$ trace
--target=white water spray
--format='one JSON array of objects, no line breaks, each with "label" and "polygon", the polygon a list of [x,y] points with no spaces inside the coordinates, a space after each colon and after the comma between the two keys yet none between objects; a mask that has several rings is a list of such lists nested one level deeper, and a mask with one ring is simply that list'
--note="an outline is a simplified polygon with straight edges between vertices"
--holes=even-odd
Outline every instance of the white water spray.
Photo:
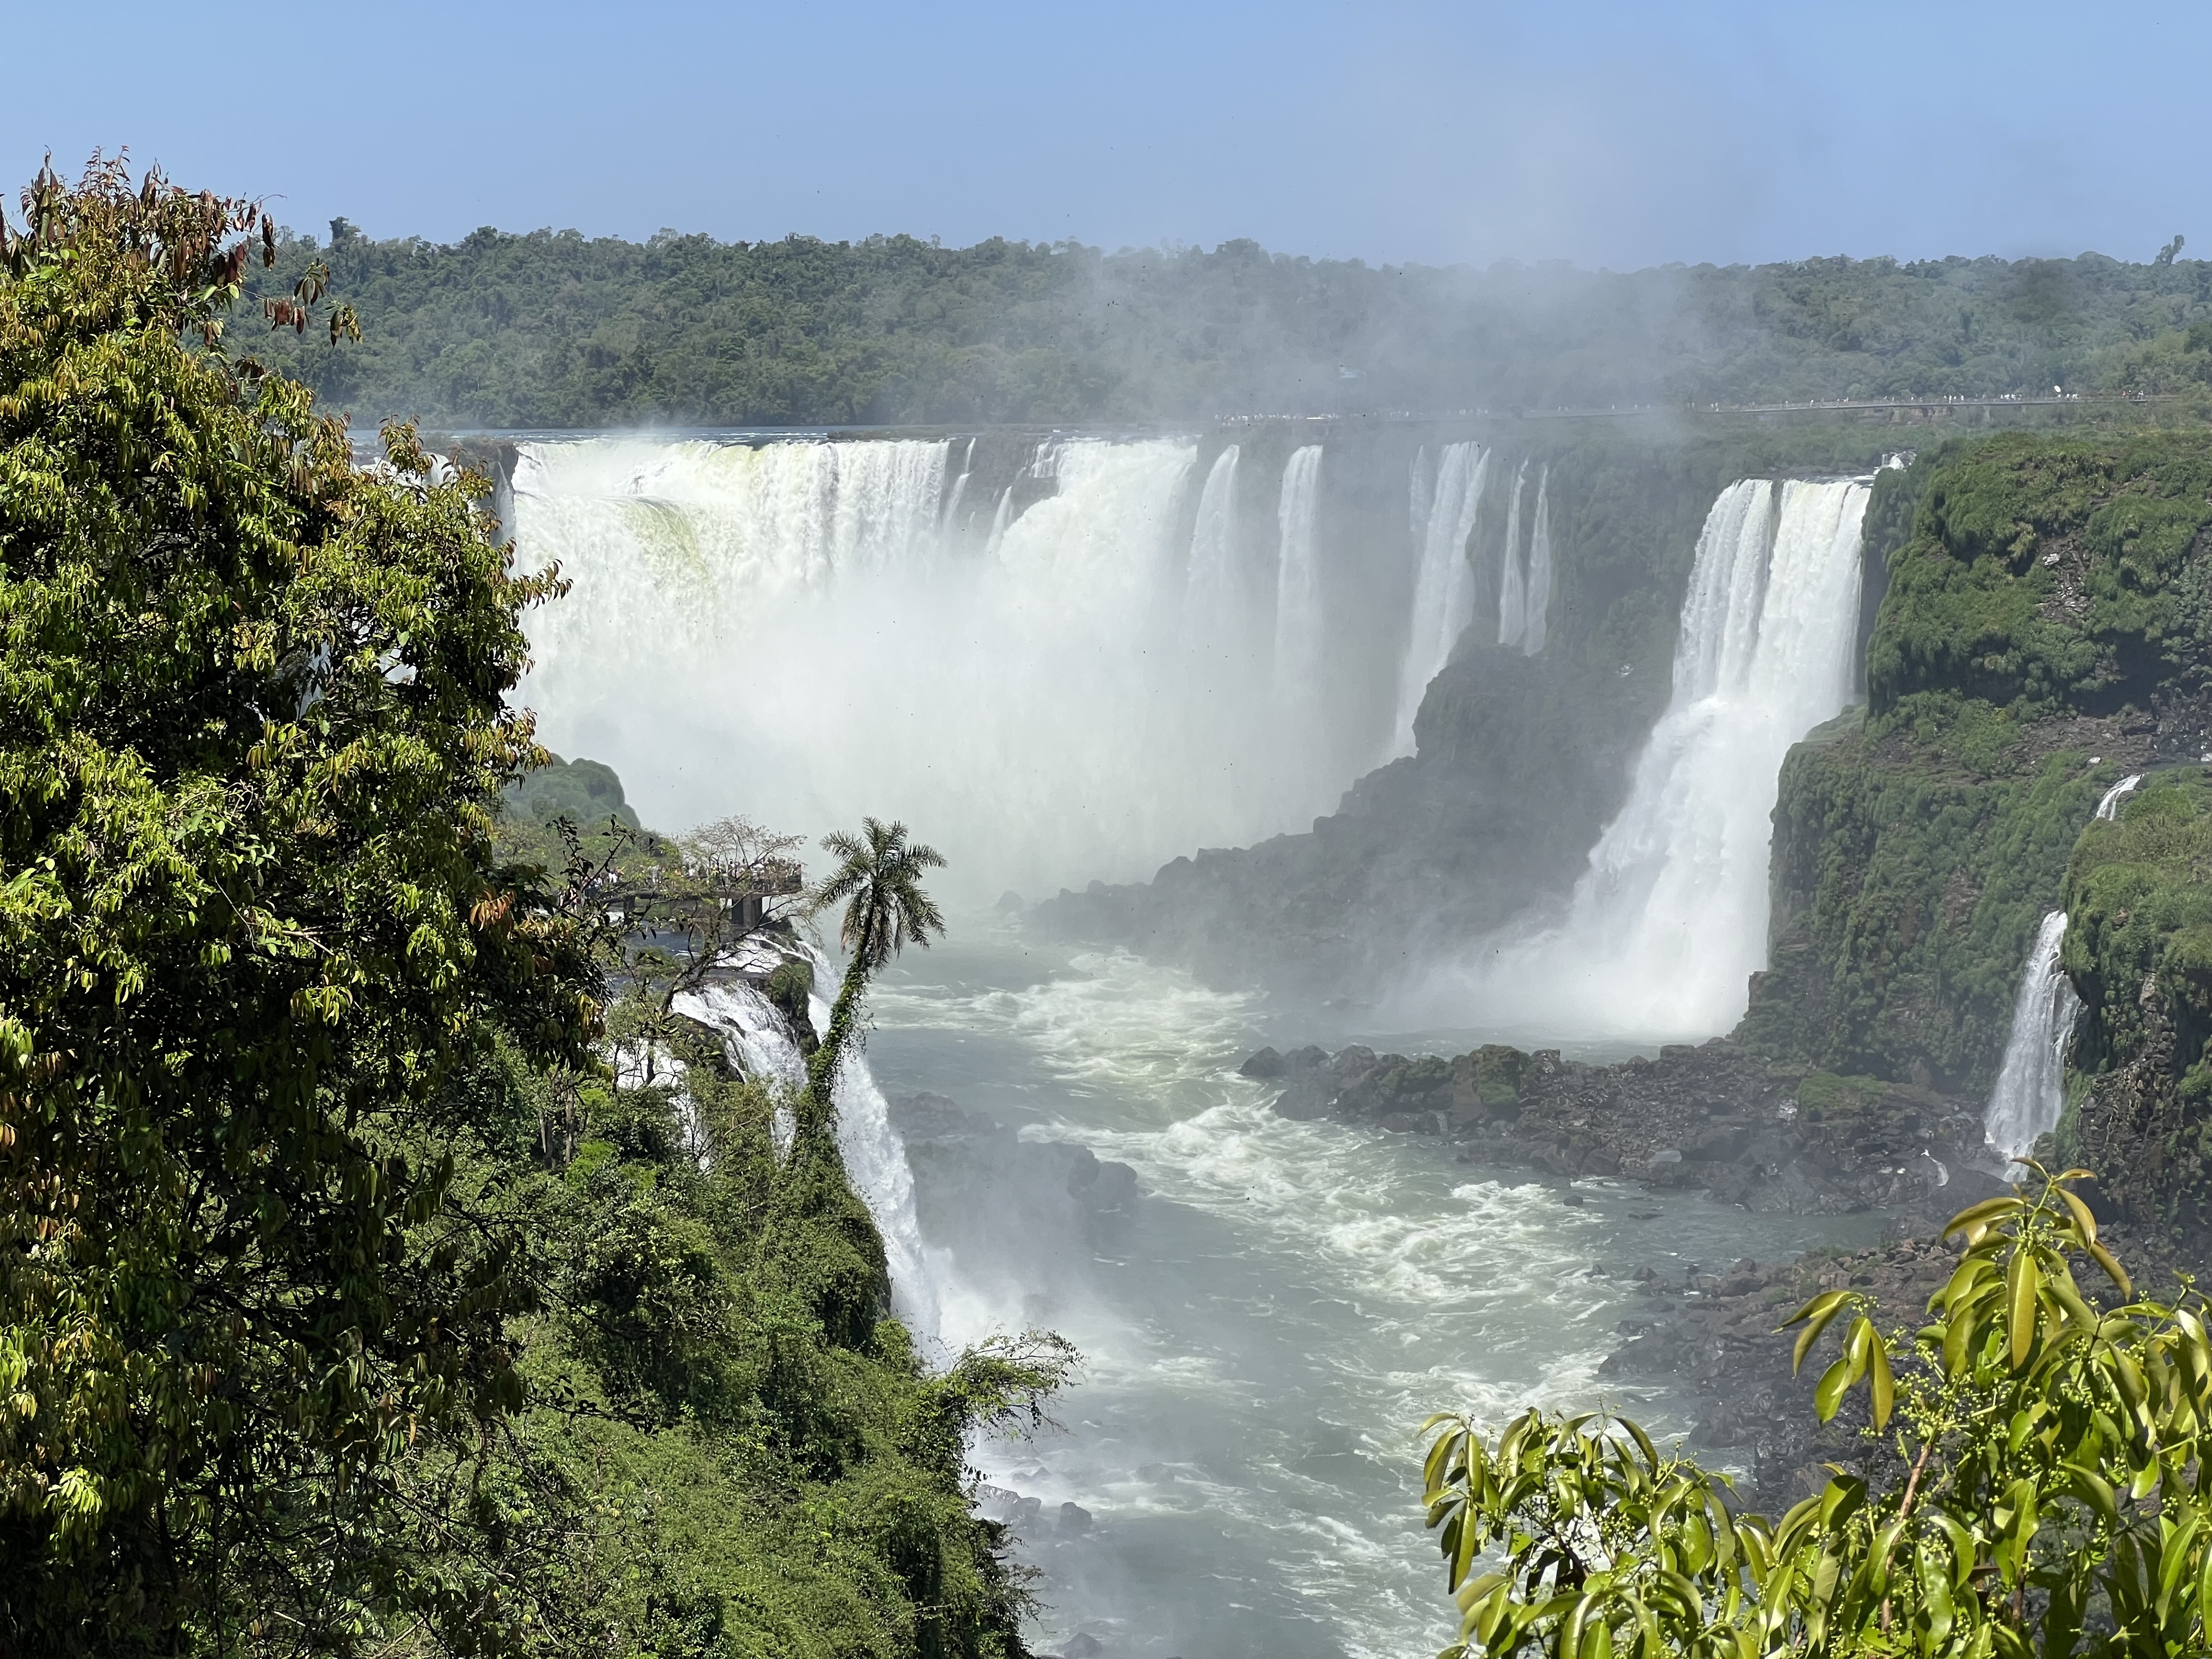
[{"label": "white water spray", "polygon": [[1413,749],[1413,721],[1428,684],[1442,668],[1474,614],[1474,574],[1468,553],[1490,465],[1490,453],[1471,441],[1450,444],[1442,451],[1432,486],[1425,475],[1425,453],[1414,463],[1413,522],[1419,533],[1419,555],[1405,655],[1402,660],[1392,755],[1411,754]]},{"label": "white water spray", "polygon": [[[734,811],[809,835],[894,812],[950,857],[946,896],[988,902],[1002,891],[1146,876],[1163,860],[1200,846],[1249,843],[1303,824],[1330,805],[1372,745],[1273,696],[1264,655],[1273,640],[1285,675],[1328,709],[1333,673],[1358,671],[1323,659],[1317,537],[1320,447],[1293,455],[1282,493],[1279,596],[1235,580],[1234,460],[1216,461],[1200,495],[1204,580],[1226,615],[1197,625],[1187,621],[1195,571],[1177,532],[1197,454],[1193,440],[1046,442],[1025,468],[1051,490],[1018,512],[1012,489],[1000,495],[985,552],[939,511],[956,447],[942,441],[801,441],[750,446],[619,439],[523,445],[514,477],[515,531],[526,566],[558,560],[574,590],[530,618],[537,665],[523,690],[552,747],[615,764],[647,819],[672,829]],[[1222,641],[1242,637],[1259,660],[1224,672]]]},{"label": "white water spray", "polygon": [[1844,707],[1859,605],[1859,532],[1869,491],[1864,480],[1817,482],[1747,480],[1729,486],[1714,504],[1700,538],[1674,659],[1672,699],[1636,763],[1628,802],[1600,838],[1562,924],[1536,935],[1492,939],[1480,957],[1431,988],[1437,1017],[1546,1029],[1555,1036],[1684,1037],[1724,1031],[1745,1010],[1748,978],[1765,961],[1771,823],[1781,762],[1791,744]]},{"label": "white water spray", "polygon": [[[1999,1157],[2008,1160],[2027,1154],[2040,1135],[2056,1127],[2063,1109],[2065,1056],[2082,1004],[2057,960],[2069,919],[2064,912],[2053,911],[2044,917],[2029,954],[2018,993],[2003,1061],[1988,1106],[1984,1126],[1990,1146]],[[2106,802],[2118,799],[2117,789]]]}]

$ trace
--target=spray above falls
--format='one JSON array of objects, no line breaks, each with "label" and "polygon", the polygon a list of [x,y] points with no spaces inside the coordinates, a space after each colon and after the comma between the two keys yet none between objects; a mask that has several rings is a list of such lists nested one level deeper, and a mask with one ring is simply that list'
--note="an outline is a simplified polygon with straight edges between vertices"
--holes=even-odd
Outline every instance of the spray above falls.
[{"label": "spray above falls", "polygon": [[1676,641],[1669,702],[1635,762],[1627,802],[1595,847],[1562,921],[1545,928],[1490,939],[1422,994],[1431,1016],[1576,1037],[1669,1038],[1712,1035],[1729,1028],[1745,1010],[1748,976],[1765,963],[1771,822],[1781,763],[1790,746],[1846,705],[1860,592],[1860,528],[1870,492],[1867,480],[1747,480],[1729,485],[1712,505],[1700,536]]},{"label": "spray above falls", "polygon": [[872,813],[902,817],[949,854],[948,890],[969,899],[1142,874],[1194,847],[1247,842],[1306,824],[1357,775],[1376,739],[1347,717],[1364,664],[1340,660],[1329,639],[1321,446],[1306,445],[1264,469],[1232,445],[1201,465],[1195,439],[1036,441],[994,477],[975,439],[729,442],[605,440],[523,444],[514,471],[514,528],[526,564],[558,560],[574,590],[530,619],[537,665],[523,691],[555,749],[606,757],[630,778],[648,817],[673,826],[736,811],[811,835]]}]

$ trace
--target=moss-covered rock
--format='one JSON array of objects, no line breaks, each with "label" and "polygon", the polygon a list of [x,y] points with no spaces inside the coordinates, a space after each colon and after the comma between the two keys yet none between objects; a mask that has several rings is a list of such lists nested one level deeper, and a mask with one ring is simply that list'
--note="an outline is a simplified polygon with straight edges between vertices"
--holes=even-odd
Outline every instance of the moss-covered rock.
[{"label": "moss-covered rock", "polygon": [[2015,434],[1948,444],[1877,490],[1869,536],[1896,536],[1910,505],[1910,530],[1884,559],[1884,592],[1868,653],[1869,708],[1814,734],[1785,762],[1775,816],[1771,969],[1756,979],[1741,1037],[1768,1052],[1832,1069],[1968,1092],[1986,1089],[2000,1065],[2017,977],[2042,914],[2060,906],[2069,860],[2102,791],[2124,773],[2160,762],[2195,761],[2212,738],[2206,641],[2212,636],[2212,434],[2194,431],[2057,438]]},{"label": "moss-covered rock", "polygon": [[2122,802],[2114,820],[2091,823],[2072,857],[2064,892],[2069,920],[2060,961],[2085,1003],[2071,1056],[2069,1109],[2059,1130],[2060,1155],[2098,1170],[2107,1203],[2130,1217],[2197,1237],[2212,1230],[2212,778],[2195,768],[2156,777]]}]

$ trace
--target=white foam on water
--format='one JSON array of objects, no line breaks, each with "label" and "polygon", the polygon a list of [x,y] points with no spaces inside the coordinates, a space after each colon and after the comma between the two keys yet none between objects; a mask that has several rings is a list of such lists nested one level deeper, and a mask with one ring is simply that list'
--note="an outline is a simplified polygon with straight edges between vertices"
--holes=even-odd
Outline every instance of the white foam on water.
[{"label": "white foam on water", "polygon": [[[1208,1279],[1211,1314],[1158,1306],[1142,1259],[1112,1265],[1101,1298],[1055,1320],[1089,1357],[1085,1376],[1066,1406],[1079,1431],[1073,1442],[977,1449],[989,1478],[1055,1504],[1073,1500],[1108,1518],[1205,1511],[1266,1552],[1351,1653],[1400,1655],[1444,1639],[1449,1615],[1412,1507],[1415,1429],[1429,1411],[1455,1405],[1501,1419],[1532,1401],[1563,1404],[1590,1397],[1620,1301],[1585,1278],[1602,1225],[1550,1188],[1469,1177],[1431,1140],[1274,1115],[1271,1090],[1230,1071],[1257,1006],[1120,952],[1076,957],[1065,971],[1020,989],[922,983],[933,963],[914,962],[875,1002],[886,1042],[903,1028],[1004,1042],[1024,1054],[1064,1105],[1024,1136],[1076,1142],[1135,1169],[1148,1199],[1203,1216],[1205,1236],[1233,1253]],[[1164,1413],[1214,1414],[1243,1425],[1239,1477],[1186,1470],[1164,1489],[1130,1474],[1145,1455],[1128,1446]],[[1344,1479],[1313,1474],[1296,1449],[1317,1436],[1352,1462]],[[1231,1325],[1285,1342],[1299,1355],[1290,1376],[1243,1345]],[[1085,1439],[1080,1423],[1091,1415],[1109,1444]]]}]

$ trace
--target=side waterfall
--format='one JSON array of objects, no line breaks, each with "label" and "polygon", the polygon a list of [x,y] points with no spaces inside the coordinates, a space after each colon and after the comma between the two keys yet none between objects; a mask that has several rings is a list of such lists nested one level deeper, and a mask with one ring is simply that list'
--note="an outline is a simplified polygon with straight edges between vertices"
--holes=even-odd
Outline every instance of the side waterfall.
[{"label": "side waterfall", "polygon": [[2116,817],[2120,800],[2138,787],[2143,779],[2141,774],[2133,774],[2124,777],[2113,785],[2102,797],[2094,816],[2098,821],[2113,821]]},{"label": "side waterfall", "polygon": [[1232,443],[1223,449],[1209,470],[1198,502],[1189,554],[1184,623],[1186,632],[1202,640],[1211,637],[1218,644],[1223,632],[1240,627],[1247,612],[1237,531],[1237,482],[1240,447]]},{"label": "side waterfall", "polygon": [[1525,655],[1540,655],[1547,642],[1548,611],[1553,578],[1548,502],[1548,464],[1541,471],[1528,556],[1528,574],[1525,584],[1527,610],[1522,643]]},{"label": "side waterfall", "polygon": [[1519,645],[1527,623],[1526,574],[1522,549],[1521,528],[1528,462],[1523,460],[1516,473],[1507,518],[1499,579],[1498,643],[1507,646]]},{"label": "side waterfall", "polygon": [[[917,1337],[930,1341],[940,1334],[940,1302],[921,1238],[909,1165],[889,1120],[888,1107],[863,1054],[856,1050],[844,1060],[835,1091],[839,1150],[850,1180],[868,1206],[884,1241],[892,1281],[894,1311]],[[741,980],[719,981],[678,999],[673,1010],[717,1030],[731,1059],[748,1075],[793,1089],[804,1085],[805,1065],[777,1011],[750,984]],[[830,1006],[817,995],[811,1000],[811,1014],[817,1031],[827,1028]],[[780,1126],[779,1142],[787,1145],[788,1127]]]},{"label": "side waterfall", "polygon": [[1413,721],[1427,685],[1448,659],[1452,648],[1473,617],[1475,575],[1468,555],[1468,542],[1475,527],[1492,454],[1474,442],[1459,442],[1443,448],[1432,484],[1426,476],[1425,453],[1417,459],[1413,468],[1411,520],[1419,538],[1419,552],[1406,651],[1401,667],[1392,755],[1413,753]]},{"label": "side waterfall", "polygon": [[[1195,439],[1046,441],[1016,466],[1017,483],[988,476],[968,440],[799,440],[751,445],[628,439],[523,444],[513,477],[514,532],[526,566],[558,561],[574,591],[529,617],[536,667],[521,691],[552,748],[615,763],[647,818],[672,830],[735,812],[810,836],[892,811],[949,856],[945,896],[987,903],[1002,892],[1147,876],[1164,860],[1199,847],[1249,843],[1310,822],[1370,758],[1375,738],[1337,717],[1339,689],[1367,670],[1331,655],[1321,612],[1320,446],[1297,449],[1282,482],[1278,580],[1246,575],[1235,532],[1241,464],[1231,449],[1197,477]],[[1289,708],[1271,686],[1269,650],[1303,701]],[[1186,542],[1187,501],[1195,493],[1199,524]]]},{"label": "side waterfall", "polygon": [[1322,449],[1318,444],[1297,448],[1287,460],[1281,483],[1278,509],[1279,547],[1274,675],[1278,694],[1300,702],[1314,698],[1321,689],[1317,684],[1322,625],[1317,543],[1319,484]]},{"label": "side waterfall", "polygon": [[[2058,957],[2068,922],[2066,913],[2055,911],[2044,916],[2029,954],[2018,993],[2002,1065],[1988,1105],[1984,1125],[1990,1144],[2002,1159],[2026,1155],[2040,1135],[2056,1127],[2063,1109],[2065,1056],[2081,1006],[2069,978],[2059,966]],[[2106,798],[2107,805],[2116,800],[2123,784]]]},{"label": "side waterfall", "polygon": [[1860,589],[1859,530],[1870,492],[1866,480],[1775,482],[1760,478],[1729,485],[1711,509],[1698,546],[1674,657],[1672,697],[1635,763],[1628,801],[1595,847],[1562,923],[1536,934],[1487,940],[1479,957],[1433,988],[1462,1021],[1470,1012],[1566,1035],[1648,1039],[1710,1035],[1729,1028],[1747,1006],[1748,976],[1765,962],[1771,822],[1781,763],[1790,746],[1845,706]]}]

